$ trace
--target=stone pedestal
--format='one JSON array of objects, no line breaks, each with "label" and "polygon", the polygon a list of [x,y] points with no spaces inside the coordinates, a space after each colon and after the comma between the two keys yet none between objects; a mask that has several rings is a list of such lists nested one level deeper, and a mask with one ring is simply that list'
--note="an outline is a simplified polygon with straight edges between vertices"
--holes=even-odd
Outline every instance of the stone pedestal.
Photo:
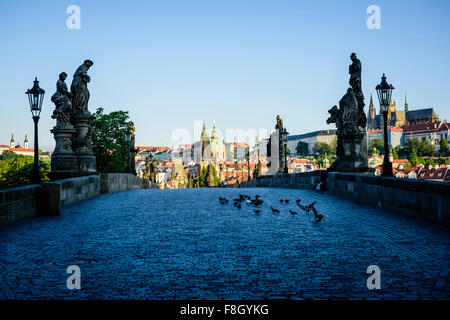
[{"label": "stone pedestal", "polygon": [[96,160],[92,150],[92,145],[91,130],[90,123],[92,119],[92,115],[87,111],[78,114],[73,117],[72,122],[76,130],[75,134],[73,138],[72,143],[73,148],[78,160],[79,175],[88,175],[97,173],[96,164]]},{"label": "stone pedestal", "polygon": [[76,155],[71,147],[73,134],[76,132],[75,128],[69,124],[65,126],[56,126],[50,131],[54,136],[56,144],[55,149],[51,157],[51,172],[49,175],[51,180],[57,180],[67,178],[74,177],[78,175],[78,160]]},{"label": "stone pedestal", "polygon": [[367,137],[366,133],[355,133],[353,134],[348,134],[342,137],[343,150],[344,154],[343,156],[336,160],[336,163],[333,163],[333,167],[336,171],[347,172],[368,172],[368,166],[367,143]]},{"label": "stone pedestal", "polygon": [[283,173],[284,165],[282,154],[282,147],[280,131],[276,130],[275,132],[271,134],[270,139],[271,144],[270,146],[270,150],[271,154],[269,158],[268,156],[268,162],[269,161],[271,165],[268,169],[268,174],[271,175]]}]

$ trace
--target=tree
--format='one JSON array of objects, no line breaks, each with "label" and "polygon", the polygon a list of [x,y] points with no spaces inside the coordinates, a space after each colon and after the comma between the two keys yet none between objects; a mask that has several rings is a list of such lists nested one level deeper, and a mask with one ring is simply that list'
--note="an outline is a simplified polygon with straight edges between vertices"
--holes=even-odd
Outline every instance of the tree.
[{"label": "tree", "polygon": [[331,153],[331,149],[329,144],[321,142],[317,142],[314,146],[313,148],[313,152],[318,155],[323,156],[326,154],[330,154]]},{"label": "tree", "polygon": [[309,151],[308,148],[308,144],[302,141],[299,141],[296,147],[296,149],[297,155],[304,156],[308,155]]},{"label": "tree", "polygon": [[439,141],[440,150],[439,148],[439,154],[442,156],[447,156],[449,152],[448,145],[448,140],[444,138]]},{"label": "tree", "polygon": [[417,155],[420,157],[433,157],[436,152],[436,150],[434,146],[427,140],[424,140],[420,142],[417,149]]},{"label": "tree", "polygon": [[0,156],[0,160],[9,160],[13,159],[20,158],[24,157],[24,155],[21,155],[9,150],[5,150]]},{"label": "tree", "polygon": [[337,136],[335,136],[333,140],[330,144],[330,153],[332,154],[336,154],[337,146]]},{"label": "tree", "polygon": [[97,168],[99,172],[125,172],[127,165],[128,144],[125,140],[125,134],[129,126],[133,124],[131,121],[128,121],[128,111],[115,111],[108,114],[103,113],[103,108],[98,108],[94,116],[95,117],[92,123],[92,134],[93,150],[97,163]]},{"label": "tree", "polygon": [[371,157],[374,154],[379,154],[383,155],[384,153],[384,140],[380,138],[370,140],[368,153]]},{"label": "tree", "polygon": [[396,148],[392,149],[392,154],[394,160],[399,159],[399,157],[396,149],[394,149]]},{"label": "tree", "polygon": [[[8,188],[26,185],[30,184],[31,171],[34,166],[34,161],[33,157],[25,156],[8,160],[4,160],[0,161],[2,164],[0,167],[0,188]],[[50,171],[50,167],[49,163],[43,161],[39,161],[40,168],[43,181],[48,181],[48,174]]]},{"label": "tree", "polygon": [[409,158],[410,163],[414,166],[417,164],[418,164],[419,160],[417,155],[416,150],[417,149],[413,148]]}]

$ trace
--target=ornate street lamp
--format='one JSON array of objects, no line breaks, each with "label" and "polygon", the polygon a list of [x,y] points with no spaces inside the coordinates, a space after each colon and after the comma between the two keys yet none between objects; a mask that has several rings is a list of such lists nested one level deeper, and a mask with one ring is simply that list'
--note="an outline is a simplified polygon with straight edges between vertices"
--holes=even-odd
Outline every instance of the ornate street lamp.
[{"label": "ornate street lamp", "polygon": [[28,97],[33,120],[34,122],[34,164],[33,169],[31,172],[31,184],[41,184],[41,174],[39,165],[38,129],[38,123],[40,115],[42,109],[42,105],[45,92],[42,88],[39,87],[39,82],[36,76],[32,89],[28,89],[26,93]]},{"label": "ornate street lamp", "polygon": [[380,84],[376,86],[376,89],[383,117],[384,123],[384,150],[383,173],[383,177],[392,177],[393,175],[392,168],[392,164],[389,160],[388,130],[388,126],[387,122],[389,107],[391,100],[392,91],[394,88],[392,85],[387,83],[385,74],[383,74]]},{"label": "ornate street lamp", "polygon": [[250,178],[250,158],[249,147],[250,146],[246,147],[246,154],[247,166],[248,164],[247,169],[248,167],[247,174],[247,182]]},{"label": "ornate street lamp", "polygon": [[125,139],[127,143],[127,163],[126,172],[129,173],[130,173],[130,145],[132,137],[132,134],[129,127],[128,127],[126,132],[125,133]]},{"label": "ornate street lamp", "polygon": [[283,128],[282,133],[282,138],[284,150],[284,173],[286,174],[288,173],[287,158],[287,144],[289,132],[286,131],[286,128]]}]

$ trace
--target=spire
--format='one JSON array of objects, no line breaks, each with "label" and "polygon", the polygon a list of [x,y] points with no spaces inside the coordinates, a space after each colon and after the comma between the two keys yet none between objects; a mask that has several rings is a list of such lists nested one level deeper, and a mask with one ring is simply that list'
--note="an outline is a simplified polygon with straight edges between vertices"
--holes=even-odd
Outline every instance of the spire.
[{"label": "spire", "polygon": [[215,120],[213,123],[213,128],[211,134],[211,138],[215,138],[217,137],[217,133],[215,124]]},{"label": "spire", "polygon": [[410,111],[408,109],[407,94],[406,92],[405,95],[405,112],[406,112]]},{"label": "spire", "polygon": [[28,145],[29,147],[28,142],[27,134],[25,134],[24,144],[24,148],[27,149],[28,149]]},{"label": "spire", "polygon": [[15,144],[14,135],[13,132],[11,136],[10,146],[11,148],[15,148]]},{"label": "spire", "polygon": [[369,119],[374,119],[376,118],[376,114],[375,107],[374,108],[372,93],[370,97],[369,112]]}]

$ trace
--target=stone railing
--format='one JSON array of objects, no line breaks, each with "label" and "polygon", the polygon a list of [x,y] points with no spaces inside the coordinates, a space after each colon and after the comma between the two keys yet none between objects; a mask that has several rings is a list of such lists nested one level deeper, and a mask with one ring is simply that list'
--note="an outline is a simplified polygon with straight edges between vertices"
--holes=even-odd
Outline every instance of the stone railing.
[{"label": "stone railing", "polygon": [[38,185],[28,185],[20,187],[4,189],[0,189],[0,226],[4,225],[26,218],[37,215],[39,203],[38,201],[41,187]]},{"label": "stone railing", "polygon": [[145,180],[131,174],[121,173],[100,173],[100,193],[111,193],[124,191],[138,189],[146,189],[150,188],[149,180]]},{"label": "stone railing", "polygon": [[388,210],[407,215],[426,219],[450,225],[450,183],[413,179],[391,178],[385,178],[369,174],[358,174],[335,172],[329,172],[322,170],[312,172],[262,176],[250,181],[226,186],[235,188],[256,187],[274,187],[308,189],[313,190],[321,181],[327,193],[357,202],[371,205]]},{"label": "stone railing", "polygon": [[136,189],[151,188],[149,187],[157,188],[154,185],[150,186],[149,182],[139,178],[131,174],[121,173],[103,173],[99,175],[93,175],[60,180],[42,183],[41,185],[30,185],[21,187],[5,189],[0,189],[0,226],[12,223],[28,217],[41,215],[50,216],[55,216],[60,215],[61,209],[66,206],[90,199],[97,196],[101,193],[110,193]]}]

